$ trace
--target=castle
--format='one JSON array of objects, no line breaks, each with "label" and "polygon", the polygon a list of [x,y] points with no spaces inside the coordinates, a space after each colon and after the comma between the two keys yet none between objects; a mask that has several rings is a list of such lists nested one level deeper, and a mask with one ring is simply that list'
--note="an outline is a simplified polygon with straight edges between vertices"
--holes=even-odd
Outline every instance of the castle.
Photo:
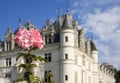
[{"label": "castle", "polygon": [[[39,57],[40,55],[42,56],[49,62],[45,63],[38,63],[39,67],[34,70],[36,75],[43,79],[45,75],[49,73],[51,71],[53,72],[55,83],[115,83],[114,72],[114,67],[111,65],[105,63],[103,64],[99,64],[98,59],[98,52],[93,40],[89,39],[85,39],[84,34],[84,29],[82,28],[80,29],[79,30],[77,21],[72,19],[72,15],[70,13],[66,13],[66,14],[62,16],[58,16],[55,21],[55,22],[51,24],[49,20],[46,20],[46,25],[45,25],[41,28],[40,33],[42,34],[44,42],[44,48],[41,50],[37,50],[34,52],[33,53],[37,54]],[[9,27],[4,37],[4,41],[0,41],[0,76],[3,77],[10,78],[12,82],[13,81],[18,77],[17,65],[24,62],[24,61],[25,60],[21,59],[16,62],[17,53],[21,51],[16,47],[16,45],[14,41],[14,35],[20,27],[21,28],[26,28],[28,29],[33,28],[37,28],[30,23],[31,22],[27,22],[26,21],[25,26],[23,26],[19,24],[18,29],[14,32],[13,33]],[[45,78],[44,80],[48,83],[49,83],[50,79],[51,78]]]}]

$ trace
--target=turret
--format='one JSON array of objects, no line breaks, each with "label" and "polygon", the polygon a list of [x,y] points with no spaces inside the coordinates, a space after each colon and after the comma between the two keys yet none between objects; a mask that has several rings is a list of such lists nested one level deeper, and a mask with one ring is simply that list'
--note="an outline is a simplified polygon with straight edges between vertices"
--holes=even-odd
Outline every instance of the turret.
[{"label": "turret", "polygon": [[96,63],[98,63],[98,52],[96,47],[93,41],[91,41],[91,55]]},{"label": "turret", "polygon": [[98,78],[99,80],[98,74],[99,76],[98,71],[99,71],[98,68],[98,53],[95,45],[93,41],[91,39],[90,42],[90,47],[91,55],[91,59],[92,57],[94,62],[93,65],[93,71],[92,69],[93,73],[94,83],[98,83]]},{"label": "turret", "polygon": [[66,14],[64,19],[62,27],[60,33],[60,79],[61,83],[74,83],[74,77],[73,79],[74,75],[74,70],[73,66],[74,62],[74,30],[72,24],[72,19],[70,14]]}]

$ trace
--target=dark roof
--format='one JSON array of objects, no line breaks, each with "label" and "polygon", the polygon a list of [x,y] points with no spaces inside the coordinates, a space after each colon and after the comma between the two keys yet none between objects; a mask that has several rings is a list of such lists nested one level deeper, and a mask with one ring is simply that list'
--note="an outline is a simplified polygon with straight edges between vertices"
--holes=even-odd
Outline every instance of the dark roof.
[{"label": "dark roof", "polygon": [[23,28],[21,27],[23,26],[19,27],[14,31],[14,34],[16,34],[20,28]]},{"label": "dark roof", "polygon": [[73,28],[72,23],[72,19],[70,18],[70,14],[66,14],[65,17],[62,27],[63,28]]},{"label": "dark roof", "polygon": [[93,41],[91,39],[91,51],[97,51],[97,49]]},{"label": "dark roof", "polygon": [[58,17],[55,23],[56,29],[56,31],[59,31],[61,29],[63,22],[62,21],[62,17]]}]

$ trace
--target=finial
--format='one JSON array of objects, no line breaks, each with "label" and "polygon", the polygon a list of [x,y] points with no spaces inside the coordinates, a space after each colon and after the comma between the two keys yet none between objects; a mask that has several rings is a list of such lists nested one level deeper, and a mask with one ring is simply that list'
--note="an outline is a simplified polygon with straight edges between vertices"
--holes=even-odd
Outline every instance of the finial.
[{"label": "finial", "polygon": [[67,4],[66,9],[66,13],[69,13],[69,6]]},{"label": "finial", "polygon": [[19,17],[19,22],[18,20],[19,23],[18,25],[20,28],[21,24],[21,17]]},{"label": "finial", "polygon": [[58,8],[58,16],[60,16],[60,8]]},{"label": "finial", "polygon": [[21,24],[21,17],[19,17],[19,24]]}]

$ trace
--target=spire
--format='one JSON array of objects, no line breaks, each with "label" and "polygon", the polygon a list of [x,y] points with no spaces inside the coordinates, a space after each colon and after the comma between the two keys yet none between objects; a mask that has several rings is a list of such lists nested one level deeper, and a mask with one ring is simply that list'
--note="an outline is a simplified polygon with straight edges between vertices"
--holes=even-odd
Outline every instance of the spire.
[{"label": "spire", "polygon": [[19,17],[19,23],[21,23],[21,17]]},{"label": "spire", "polygon": [[60,15],[60,8],[59,7],[57,12],[58,14],[58,18]]},{"label": "spire", "polygon": [[66,8],[66,12],[68,15],[69,11],[69,6],[67,4]]},{"label": "spire", "polygon": [[21,17],[19,17],[18,26],[18,27],[22,27],[21,22]]}]

